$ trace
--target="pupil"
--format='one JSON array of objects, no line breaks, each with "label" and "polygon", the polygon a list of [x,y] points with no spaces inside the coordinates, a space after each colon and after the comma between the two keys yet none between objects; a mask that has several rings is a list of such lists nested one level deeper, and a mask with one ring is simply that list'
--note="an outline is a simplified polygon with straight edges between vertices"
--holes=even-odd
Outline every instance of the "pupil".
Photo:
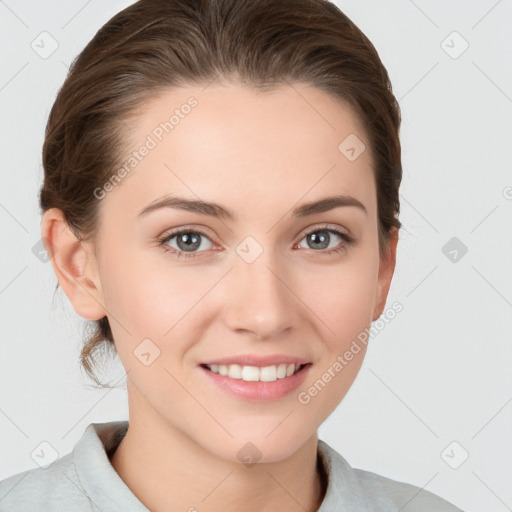
[{"label": "pupil", "polygon": [[182,233],[178,238],[178,244],[180,248],[188,251],[192,248],[192,249],[196,249],[200,246],[199,236],[196,234],[192,234],[190,237],[190,233]]},{"label": "pupil", "polygon": [[310,235],[310,239],[315,243],[321,242],[319,243],[323,245],[322,246],[321,248],[326,248],[328,245],[328,240],[329,236],[327,232],[325,231],[319,231],[316,233],[320,233],[322,234],[318,235],[314,233]]}]

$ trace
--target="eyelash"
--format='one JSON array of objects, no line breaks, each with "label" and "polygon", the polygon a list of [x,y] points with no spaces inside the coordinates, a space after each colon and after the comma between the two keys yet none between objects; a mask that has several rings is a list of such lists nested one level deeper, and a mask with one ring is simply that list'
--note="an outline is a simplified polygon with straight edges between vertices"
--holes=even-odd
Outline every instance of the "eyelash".
[{"label": "eyelash", "polygon": [[[172,238],[185,233],[192,233],[199,234],[209,239],[210,239],[207,233],[198,228],[190,229],[185,228],[164,235],[158,239],[158,245],[162,248],[165,253],[170,252],[177,258],[196,258],[198,253],[199,252],[194,252],[188,253],[184,251],[178,251],[175,249],[166,245]],[[345,243],[341,243],[333,249],[312,252],[334,256],[341,252],[348,246],[353,245],[356,241],[354,238],[345,233],[333,228],[328,225],[323,225],[303,234],[303,235],[299,242],[305,237],[314,233],[321,231],[326,231],[338,235]]]}]

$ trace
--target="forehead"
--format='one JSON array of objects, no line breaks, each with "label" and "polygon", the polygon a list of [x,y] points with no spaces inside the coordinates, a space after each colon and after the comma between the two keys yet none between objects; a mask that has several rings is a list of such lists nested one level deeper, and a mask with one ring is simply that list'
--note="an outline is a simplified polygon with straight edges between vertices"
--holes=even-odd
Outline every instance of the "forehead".
[{"label": "forehead", "polygon": [[[121,159],[130,173],[107,196],[109,207],[130,209],[126,212],[133,220],[143,206],[167,193],[224,203],[242,216],[271,210],[275,216],[276,208],[291,207],[298,202],[312,200],[336,193],[348,193],[357,197],[371,210],[375,201],[375,190],[371,159],[367,137],[360,123],[349,107],[321,90],[307,85],[282,85],[270,91],[260,91],[241,85],[215,85],[205,87],[187,87],[170,89],[148,100],[130,122],[129,148]],[[354,146],[358,154],[365,143],[366,149],[355,159],[347,157],[347,146]]]}]

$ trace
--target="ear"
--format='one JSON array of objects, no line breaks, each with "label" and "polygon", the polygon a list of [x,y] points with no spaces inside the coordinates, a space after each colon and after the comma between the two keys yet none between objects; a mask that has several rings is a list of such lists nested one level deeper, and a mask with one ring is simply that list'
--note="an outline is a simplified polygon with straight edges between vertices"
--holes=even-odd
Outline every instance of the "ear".
[{"label": "ear", "polygon": [[376,298],[372,322],[378,319],[381,315],[384,309],[395,267],[396,261],[396,249],[399,236],[398,228],[393,227],[390,233],[389,248],[387,256],[380,262],[379,269]]},{"label": "ear", "polygon": [[70,229],[62,211],[56,208],[52,208],[44,212],[41,227],[42,241],[60,285],[69,299],[76,313],[86,319],[97,320],[106,316],[106,308],[104,307],[100,281],[98,277],[96,259],[90,244],[86,242],[78,240]]}]

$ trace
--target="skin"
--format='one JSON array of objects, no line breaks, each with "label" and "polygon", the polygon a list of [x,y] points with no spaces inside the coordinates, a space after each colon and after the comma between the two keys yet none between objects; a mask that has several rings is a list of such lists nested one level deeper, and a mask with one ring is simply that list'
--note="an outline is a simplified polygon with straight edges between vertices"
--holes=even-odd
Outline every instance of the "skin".
[{"label": "skin", "polygon": [[[317,511],[325,495],[326,481],[317,467],[317,429],[346,395],[362,364],[364,349],[305,406],[296,399],[299,392],[306,390],[348,349],[354,338],[382,314],[394,270],[398,233],[393,230],[388,258],[378,259],[377,198],[369,146],[355,161],[349,161],[337,148],[350,133],[367,142],[367,136],[348,107],[322,91],[305,84],[283,85],[270,92],[259,92],[235,83],[174,89],[152,99],[132,124],[129,152],[141,146],[154,128],[193,95],[199,103],[130,173],[102,199],[97,254],[89,243],[76,241],[58,209],[47,210],[43,218],[42,233],[58,250],[51,253],[53,269],[78,315],[93,321],[108,316],[119,357],[128,375],[129,431],[110,462],[140,501],[152,511],[219,511]],[[245,353],[298,355],[312,362],[306,381],[296,390],[273,403],[242,400],[211,384],[197,365],[204,360]],[[138,218],[142,208],[169,193],[219,203],[237,214],[236,222],[166,207]],[[192,259],[179,258],[157,246],[158,237],[178,228],[203,228],[207,233]],[[364,204],[367,213],[355,207],[341,207],[299,219],[290,213],[297,205],[339,194],[349,194]],[[333,233],[327,248],[309,243],[307,235],[321,230],[325,222],[357,239],[350,245]],[[236,248],[247,236],[252,236],[264,251],[251,265],[236,253]],[[159,347],[160,355],[146,367],[133,352],[146,337]],[[262,454],[258,464],[245,466],[236,454],[250,440]],[[166,246],[181,249],[176,236]],[[341,252],[329,256],[325,251],[342,246]]]}]

